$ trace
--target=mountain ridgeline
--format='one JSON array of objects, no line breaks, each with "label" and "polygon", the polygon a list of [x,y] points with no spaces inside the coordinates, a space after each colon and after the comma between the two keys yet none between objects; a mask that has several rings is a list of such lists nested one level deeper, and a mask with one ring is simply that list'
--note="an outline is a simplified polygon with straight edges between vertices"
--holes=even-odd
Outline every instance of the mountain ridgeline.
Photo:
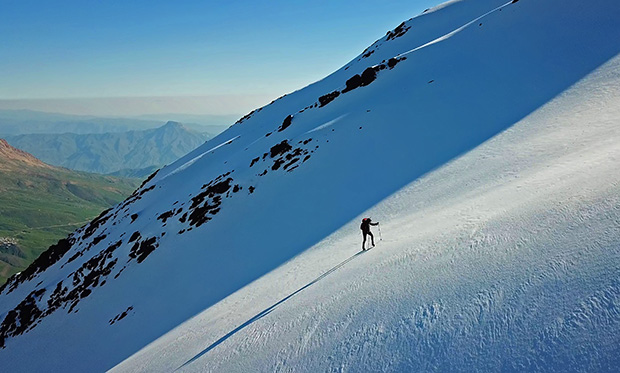
[{"label": "mountain ridgeline", "polygon": [[238,116],[230,115],[191,115],[174,113],[146,115],[134,118],[103,117],[65,114],[26,110],[12,110],[0,109],[0,137],[14,136],[24,134],[59,134],[66,133],[85,134],[139,131],[157,128],[167,121],[175,121],[184,123],[184,126],[198,132],[216,134],[226,129]]},{"label": "mountain ridgeline", "polygon": [[[0,290],[0,365],[12,371],[266,371],[611,371],[618,366],[620,240],[618,120],[620,29],[620,2],[613,0],[463,0],[447,2],[399,25],[330,76],[253,111],[218,136],[151,175],[132,195],[52,246],[24,271],[10,278]],[[360,254],[359,218],[369,215],[383,227],[383,241],[374,249]]]},{"label": "mountain ridgeline", "polygon": [[158,128],[139,131],[118,132],[98,134],[77,134],[73,133],[53,134],[25,134],[7,137],[7,141],[13,146],[31,153],[43,161],[53,165],[80,171],[135,177],[145,177],[157,168],[170,163],[194,149],[213,136],[191,130],[176,122],[169,121],[163,126]]}]

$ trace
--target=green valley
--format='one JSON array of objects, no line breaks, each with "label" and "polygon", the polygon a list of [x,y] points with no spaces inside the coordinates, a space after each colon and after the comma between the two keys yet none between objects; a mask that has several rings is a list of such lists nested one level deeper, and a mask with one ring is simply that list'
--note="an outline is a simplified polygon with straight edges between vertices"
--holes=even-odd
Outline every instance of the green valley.
[{"label": "green valley", "polygon": [[55,242],[89,221],[103,210],[125,199],[140,183],[140,179],[105,176],[73,171],[48,165],[29,154],[11,146],[4,140],[0,139],[0,283],[4,283],[8,277],[24,268],[42,252]]}]

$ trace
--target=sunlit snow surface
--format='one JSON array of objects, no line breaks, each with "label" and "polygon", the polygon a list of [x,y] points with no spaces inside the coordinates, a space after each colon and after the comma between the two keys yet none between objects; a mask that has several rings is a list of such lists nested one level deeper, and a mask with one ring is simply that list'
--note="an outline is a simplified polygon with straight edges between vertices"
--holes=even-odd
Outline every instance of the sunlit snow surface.
[{"label": "sunlit snow surface", "polygon": [[361,241],[355,220],[301,255],[205,311],[116,367],[119,371],[145,370],[222,371],[521,371],[618,371],[620,358],[620,58],[614,59],[558,98],[483,145],[407,187],[365,213],[381,222],[383,240],[373,249],[360,255],[355,249]]},{"label": "sunlit snow surface", "polygon": [[[76,231],[77,240],[61,259],[30,279],[16,280],[0,294],[0,316],[6,349],[0,350],[0,366],[6,371],[172,371],[176,370],[229,372],[272,371],[614,371],[619,362],[620,145],[620,3],[615,0],[519,0],[462,0],[433,9],[400,25],[334,74],[254,112],[211,141],[163,169],[128,201],[111,210],[105,223]],[[359,221],[365,215],[382,224],[374,230],[377,247],[362,254]],[[35,310],[43,312],[23,333],[12,332],[22,325],[7,316],[14,309]],[[151,239],[158,245],[141,248],[134,243]]]}]

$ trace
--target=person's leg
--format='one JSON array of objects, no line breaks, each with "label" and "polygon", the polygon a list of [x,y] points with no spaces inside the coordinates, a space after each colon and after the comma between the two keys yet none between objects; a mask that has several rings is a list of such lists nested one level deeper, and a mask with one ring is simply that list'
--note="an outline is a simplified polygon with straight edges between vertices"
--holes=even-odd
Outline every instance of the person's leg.
[{"label": "person's leg", "polygon": [[363,239],[362,246],[362,250],[365,250],[366,234],[366,232],[363,232]]},{"label": "person's leg", "polygon": [[371,243],[373,247],[375,246],[374,241],[374,237],[372,233],[370,232],[368,232],[368,236],[369,234],[371,238]]}]

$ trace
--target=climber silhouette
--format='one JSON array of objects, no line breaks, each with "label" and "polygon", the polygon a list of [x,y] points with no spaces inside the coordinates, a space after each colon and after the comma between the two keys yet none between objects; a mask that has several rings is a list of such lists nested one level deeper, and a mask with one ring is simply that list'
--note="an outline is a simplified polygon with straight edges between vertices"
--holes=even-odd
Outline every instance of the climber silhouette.
[{"label": "climber silhouette", "polygon": [[361,223],[360,228],[362,231],[363,235],[362,250],[364,251],[366,250],[365,245],[367,235],[369,235],[371,239],[371,244],[373,245],[369,248],[371,248],[375,246],[374,241],[374,237],[370,230],[370,226],[376,226],[380,223],[373,223],[370,218],[363,218]]}]

